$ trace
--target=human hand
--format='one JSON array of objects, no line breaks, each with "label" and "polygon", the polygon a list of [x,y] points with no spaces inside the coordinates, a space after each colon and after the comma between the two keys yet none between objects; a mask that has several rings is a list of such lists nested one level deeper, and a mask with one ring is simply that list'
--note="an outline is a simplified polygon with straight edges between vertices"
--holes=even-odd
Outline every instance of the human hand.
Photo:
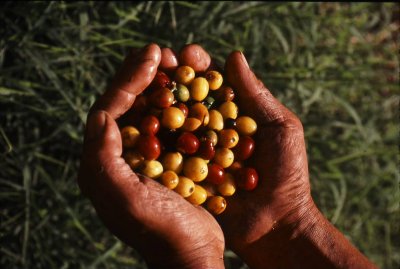
[{"label": "human hand", "polygon": [[234,52],[229,55],[225,65],[225,74],[230,85],[236,90],[237,96],[236,102],[244,113],[253,117],[258,122],[258,130],[255,136],[255,151],[252,158],[253,164],[259,174],[259,184],[252,192],[240,192],[227,199],[228,208],[218,218],[223,230],[227,246],[235,252],[252,268],[377,268],[364,256],[335,228],[328,221],[317,208],[311,196],[309,178],[307,157],[302,124],[298,118],[275,98],[250,69],[244,56],[239,52]]},{"label": "human hand", "polygon": [[[156,74],[157,68],[173,70],[178,64],[176,57],[169,48],[161,50],[157,45],[152,44],[139,51],[132,51],[125,61],[121,69],[116,76],[110,88],[96,101],[89,114],[87,123],[82,157],[78,179],[78,184],[82,191],[91,201],[98,215],[111,232],[124,242],[138,250],[147,262],[150,268],[223,268],[224,239],[221,229],[213,217],[201,207],[193,206],[179,195],[149,178],[134,173],[122,157],[122,145],[120,132],[116,120],[130,109],[137,95],[141,93],[150,83]],[[203,61],[197,61],[196,56],[205,59],[208,55],[203,56],[204,51],[196,46],[187,46],[179,57],[183,61],[192,61],[196,69],[200,70],[209,65]]]}]

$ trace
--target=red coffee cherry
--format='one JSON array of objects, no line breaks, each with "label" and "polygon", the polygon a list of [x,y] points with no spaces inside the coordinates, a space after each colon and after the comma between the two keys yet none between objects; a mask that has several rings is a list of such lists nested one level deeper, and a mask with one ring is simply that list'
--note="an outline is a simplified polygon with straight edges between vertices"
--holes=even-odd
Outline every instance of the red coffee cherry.
[{"label": "red coffee cherry", "polygon": [[154,135],[159,131],[160,125],[158,118],[153,115],[149,115],[145,117],[144,117],[141,123],[140,128],[140,132],[143,134]]},{"label": "red coffee cherry", "polygon": [[211,183],[214,184],[218,185],[224,182],[224,178],[225,172],[223,167],[217,164],[213,163],[214,164],[208,164],[208,174],[206,180]]},{"label": "red coffee cherry", "polygon": [[138,142],[138,149],[141,155],[147,160],[153,160],[157,159],[160,155],[161,151],[161,146],[160,142],[156,136],[152,135],[141,135]]},{"label": "red coffee cherry", "polygon": [[210,160],[214,157],[215,153],[215,149],[213,144],[211,140],[209,139],[203,139],[200,143],[200,145],[197,155],[206,160]]},{"label": "red coffee cherry", "polygon": [[236,174],[235,177],[238,187],[244,190],[249,191],[253,190],[257,185],[258,183],[258,175],[255,169],[249,167],[246,167],[239,169]]},{"label": "red coffee cherry", "polygon": [[179,152],[187,154],[191,154],[195,153],[198,149],[200,144],[198,138],[193,134],[189,132],[183,132],[179,137],[177,141],[177,148]]},{"label": "red coffee cherry", "polygon": [[234,153],[235,159],[236,160],[240,161],[248,159],[253,153],[254,152],[255,144],[254,140],[251,137],[247,136],[241,136],[237,145],[232,149]]}]

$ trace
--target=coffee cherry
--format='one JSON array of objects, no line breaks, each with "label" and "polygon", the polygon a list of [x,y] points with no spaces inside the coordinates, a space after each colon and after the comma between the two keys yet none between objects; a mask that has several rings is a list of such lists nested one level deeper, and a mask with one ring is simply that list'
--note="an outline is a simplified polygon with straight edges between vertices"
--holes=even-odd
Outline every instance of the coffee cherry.
[{"label": "coffee cherry", "polygon": [[162,160],[162,164],[165,170],[169,170],[174,172],[178,174],[182,171],[183,167],[183,156],[178,152],[169,152],[165,154]]},{"label": "coffee cherry", "polygon": [[189,117],[192,118],[196,118],[201,121],[201,122],[204,126],[208,124],[209,122],[209,113],[207,108],[201,103],[195,103],[190,107],[189,112]]},{"label": "coffee cherry", "polygon": [[254,140],[251,137],[247,136],[241,136],[238,143],[233,149],[235,159],[240,161],[248,159],[253,153],[254,152],[255,144]]},{"label": "coffee cherry", "polygon": [[189,117],[187,118],[186,118],[184,123],[182,127],[181,126],[181,130],[188,132],[192,132],[198,129],[202,124],[202,123],[199,119],[190,117]]},{"label": "coffee cherry", "polygon": [[180,102],[175,105],[175,106],[180,109],[183,113],[185,118],[188,116],[189,110],[187,106],[183,103]]},{"label": "coffee cherry", "polygon": [[183,197],[189,197],[194,191],[195,186],[194,182],[190,179],[186,177],[182,176],[179,176],[179,181],[178,185],[174,188],[174,191],[181,195]]},{"label": "coffee cherry", "polygon": [[211,140],[207,139],[202,139],[204,140],[200,141],[200,145],[197,155],[205,160],[210,160],[214,157],[215,153],[215,149]]},{"label": "coffee cherry", "polygon": [[226,196],[231,196],[234,194],[236,190],[236,186],[235,181],[233,175],[229,173],[225,173],[224,180],[218,187],[218,191],[221,195]]},{"label": "coffee cherry", "polygon": [[221,74],[219,72],[215,71],[208,71],[205,76],[209,84],[209,88],[212,90],[216,90],[220,88],[223,82],[223,78]]},{"label": "coffee cherry", "polygon": [[191,82],[190,89],[190,95],[193,100],[197,101],[201,101],[207,97],[209,91],[209,87],[208,83],[206,79],[202,77],[197,77]]},{"label": "coffee cherry", "polygon": [[177,174],[173,171],[167,170],[169,171],[165,171],[161,176],[160,179],[163,185],[167,187],[167,188],[172,190],[173,189],[177,186],[179,182],[179,178]]},{"label": "coffee cherry", "polygon": [[215,148],[216,144],[217,146],[218,140],[218,136],[216,132],[212,130],[207,130],[209,131],[206,131],[204,138],[205,136],[205,138],[210,140]]},{"label": "coffee cherry", "polygon": [[210,109],[213,105],[215,101],[215,99],[213,97],[209,96],[207,96],[203,101],[202,103],[206,106],[207,109]]},{"label": "coffee cherry", "polygon": [[185,117],[183,113],[179,108],[173,107],[169,107],[165,109],[164,109],[162,114],[161,125],[165,127],[171,129],[175,129],[179,128],[183,125],[185,121]]},{"label": "coffee cherry", "polygon": [[163,168],[160,162],[159,162],[155,160],[144,160],[142,168],[141,173],[146,176],[154,179],[158,178],[163,172]]},{"label": "coffee cherry", "polygon": [[133,151],[129,150],[131,151],[126,151],[123,155],[123,157],[128,165],[130,166],[132,170],[134,170],[141,166],[143,164],[144,158],[138,151]]},{"label": "coffee cherry", "polygon": [[179,152],[187,154],[191,154],[195,153],[198,149],[200,145],[200,143],[197,137],[191,133],[189,132],[183,132],[179,137],[177,141],[177,148]]},{"label": "coffee cherry", "polygon": [[244,135],[250,136],[254,134],[255,133],[257,129],[257,125],[255,121],[251,118],[247,116],[242,116],[238,118],[237,118],[236,122],[237,124],[236,128],[239,134]]},{"label": "coffee cherry", "polygon": [[223,129],[224,127],[224,122],[222,114],[217,110],[210,110],[209,113],[209,119],[208,126],[207,126],[209,129],[219,131]]},{"label": "coffee cherry", "polygon": [[155,135],[158,131],[160,127],[160,123],[157,117],[156,117],[152,115],[147,115],[149,116],[144,117],[141,123],[140,128],[140,132],[143,134],[151,135]]},{"label": "coffee cherry", "polygon": [[185,85],[181,84],[177,84],[176,89],[176,91],[174,93],[176,99],[181,102],[185,102],[189,100],[190,96],[189,90],[188,89]]},{"label": "coffee cherry", "polygon": [[238,108],[236,104],[231,101],[227,101],[227,102],[222,103],[218,109],[221,114],[222,115],[224,120],[228,118],[236,119],[238,115]]},{"label": "coffee cherry", "polygon": [[149,87],[153,89],[165,88],[169,88],[171,86],[171,82],[168,76],[163,72],[158,70],[154,78]]},{"label": "coffee cherry", "polygon": [[258,175],[255,169],[247,167],[245,167],[238,170],[235,176],[238,187],[244,190],[249,191],[253,190],[257,185],[258,183]]},{"label": "coffee cherry", "polygon": [[226,208],[227,204],[225,199],[221,196],[212,196],[214,197],[210,197],[207,202],[207,207],[208,211],[215,215],[218,215],[222,213]]},{"label": "coffee cherry", "polygon": [[232,151],[230,149],[226,148],[217,148],[216,151],[213,161],[218,164],[225,168],[229,167],[233,162],[234,160],[234,155]]},{"label": "coffee cherry", "polygon": [[185,199],[188,201],[192,204],[195,205],[200,205],[204,203],[206,201],[207,197],[207,193],[205,189],[202,186],[198,185],[195,184],[194,190],[192,194],[188,197]]},{"label": "coffee cherry", "polygon": [[218,142],[221,147],[228,148],[232,148],[236,146],[238,144],[239,140],[239,136],[237,132],[235,130],[231,129],[224,129],[219,132]]},{"label": "coffee cherry", "polygon": [[189,66],[181,66],[179,67],[178,67],[175,73],[175,78],[176,82],[184,85],[188,85],[192,82],[195,77],[195,71]]},{"label": "coffee cherry", "polygon": [[208,164],[208,174],[206,180],[208,182],[217,185],[223,183],[224,179],[225,172],[223,168],[223,167],[218,164],[214,163],[210,164]]},{"label": "coffee cherry", "polygon": [[152,135],[141,135],[138,142],[138,149],[141,154],[147,160],[154,160],[158,158],[160,154],[161,150],[161,146],[160,142],[156,136]]},{"label": "coffee cherry", "polygon": [[235,94],[232,88],[228,86],[222,86],[218,91],[218,99],[223,102],[232,101],[234,99],[235,95]]},{"label": "coffee cherry", "polygon": [[134,147],[139,139],[140,133],[138,129],[132,126],[126,126],[121,130],[121,134],[122,142],[123,147],[130,148]]},{"label": "coffee cherry", "polygon": [[183,168],[183,174],[187,177],[191,179],[195,182],[199,182],[203,180],[207,177],[208,172],[208,168],[206,163],[202,158],[196,157],[191,157],[184,161]]},{"label": "coffee cherry", "polygon": [[173,104],[174,100],[174,96],[172,92],[167,88],[160,88],[158,89],[157,89],[151,94],[149,98],[151,103],[158,108],[165,108],[169,107]]}]

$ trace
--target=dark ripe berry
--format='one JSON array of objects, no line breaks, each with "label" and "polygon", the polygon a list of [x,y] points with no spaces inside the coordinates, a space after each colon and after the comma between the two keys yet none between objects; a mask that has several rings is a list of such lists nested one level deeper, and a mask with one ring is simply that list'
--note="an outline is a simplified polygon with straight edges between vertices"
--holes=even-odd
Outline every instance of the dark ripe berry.
[{"label": "dark ripe berry", "polygon": [[147,160],[154,160],[158,158],[161,152],[161,144],[157,137],[153,135],[141,135],[138,142],[138,149],[140,154]]},{"label": "dark ripe berry", "polygon": [[172,92],[167,88],[158,88],[151,94],[149,98],[151,103],[158,108],[167,108],[171,106],[173,104],[174,100],[174,96]]},{"label": "dark ripe berry", "polygon": [[248,159],[252,154],[254,152],[255,144],[254,140],[251,137],[247,136],[241,136],[238,143],[233,149],[234,155],[236,160],[240,161]]},{"label": "dark ripe berry", "polygon": [[200,144],[198,139],[196,136],[189,132],[183,132],[179,137],[177,141],[177,150],[182,153],[188,154],[192,154],[196,152],[198,149]]},{"label": "dark ripe berry", "polygon": [[211,163],[213,164],[208,164],[208,174],[206,180],[207,181],[213,184],[219,185],[220,184],[224,182],[224,178],[225,172],[222,166],[218,165],[219,164]]},{"label": "dark ripe berry", "polygon": [[153,80],[150,85],[150,88],[154,89],[165,88],[170,88],[171,86],[171,81],[169,77],[163,72],[161,71],[157,71],[157,72],[154,79]]},{"label": "dark ripe berry", "polygon": [[160,125],[158,118],[152,115],[147,115],[149,116],[144,117],[141,123],[140,128],[140,132],[143,134],[154,135],[159,131]]},{"label": "dark ripe berry", "polygon": [[210,160],[214,157],[215,153],[215,149],[213,144],[211,140],[209,139],[203,139],[200,141],[200,145],[197,155],[206,160]]},{"label": "dark ripe berry", "polygon": [[235,177],[238,187],[244,190],[249,191],[253,190],[257,185],[258,183],[258,175],[255,169],[249,167],[245,167],[239,169],[236,174]]},{"label": "dark ripe berry", "polygon": [[229,129],[235,129],[236,125],[236,120],[231,118],[227,118],[226,120],[225,118],[224,124],[224,128]]},{"label": "dark ripe berry", "polygon": [[188,108],[184,103],[180,102],[179,102],[175,104],[176,107],[180,109],[183,113],[186,119],[186,117],[187,117],[189,113],[189,109]]},{"label": "dark ripe berry", "polygon": [[234,99],[235,95],[235,94],[232,88],[228,86],[222,86],[218,91],[218,99],[222,102],[232,101]]}]

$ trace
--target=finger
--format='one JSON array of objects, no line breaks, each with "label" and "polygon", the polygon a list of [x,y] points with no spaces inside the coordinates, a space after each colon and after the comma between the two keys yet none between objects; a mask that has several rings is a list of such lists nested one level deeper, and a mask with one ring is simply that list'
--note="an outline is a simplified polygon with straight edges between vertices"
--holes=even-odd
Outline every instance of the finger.
[{"label": "finger", "polygon": [[159,68],[160,69],[168,74],[171,74],[178,66],[178,61],[177,57],[175,53],[172,49],[168,48],[162,48],[161,51],[161,60]]},{"label": "finger", "polygon": [[179,65],[187,65],[193,68],[195,72],[203,72],[207,70],[210,65],[211,61],[211,58],[209,54],[200,46],[196,44],[191,44],[184,47],[183,47],[179,54]]},{"label": "finger", "polygon": [[117,124],[113,118],[106,112],[97,110],[90,114],[88,118],[81,164],[80,172],[78,180],[79,185],[84,193],[90,195],[93,191],[94,185],[97,191],[102,187],[104,189],[109,188],[117,192],[124,192],[129,189],[132,184],[139,181],[137,177],[126,163],[122,157],[122,146],[121,135]]},{"label": "finger", "polygon": [[114,119],[119,117],[131,107],[137,95],[139,94],[150,84],[154,77],[161,59],[161,52],[159,47],[154,44],[150,44],[137,54],[136,51],[132,51],[125,60],[120,70],[117,74],[110,88],[100,97],[91,110],[104,110]]},{"label": "finger", "polygon": [[275,122],[280,123],[284,122],[291,116],[289,111],[278,101],[255,75],[250,69],[244,56],[240,51],[235,51],[229,55],[225,65],[225,69],[228,82],[236,89],[238,103],[241,108],[246,114],[255,118],[258,122],[269,123]]}]

